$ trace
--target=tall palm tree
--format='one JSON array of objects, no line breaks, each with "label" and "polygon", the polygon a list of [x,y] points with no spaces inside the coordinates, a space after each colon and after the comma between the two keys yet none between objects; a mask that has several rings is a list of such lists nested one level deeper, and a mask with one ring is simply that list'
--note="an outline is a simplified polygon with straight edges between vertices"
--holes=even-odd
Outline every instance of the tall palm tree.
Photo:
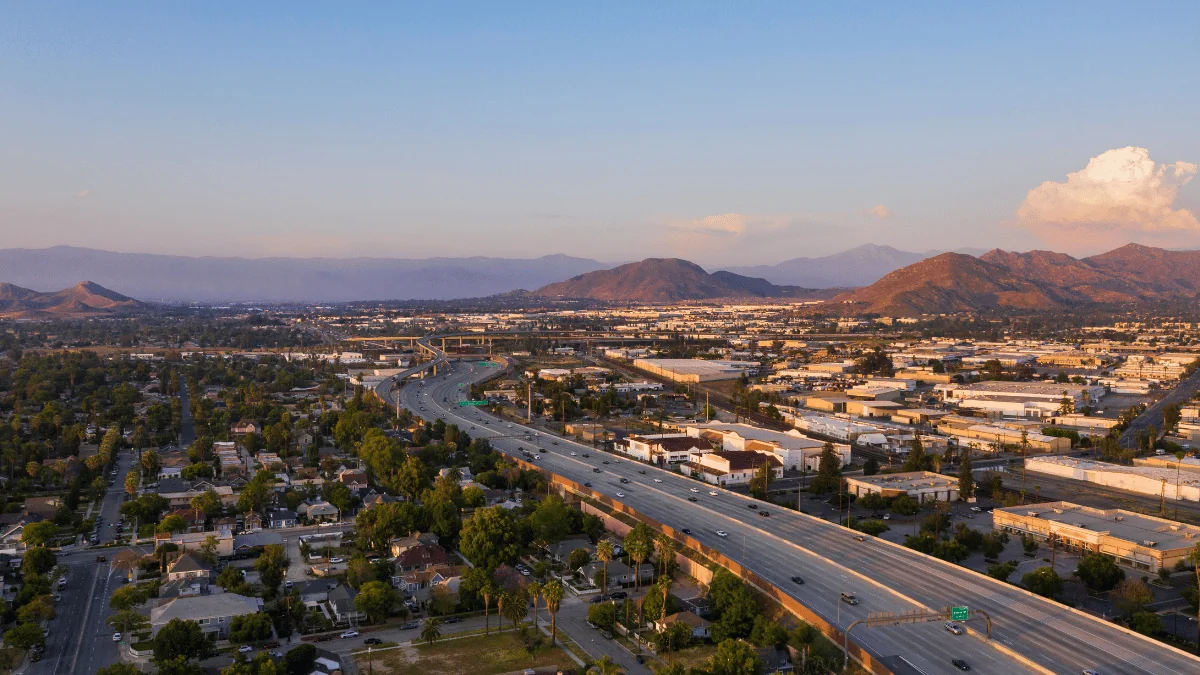
[{"label": "tall palm tree", "polygon": [[551,646],[555,645],[556,629],[556,614],[559,609],[561,601],[564,595],[564,589],[560,582],[556,579],[552,579],[543,586],[542,593],[546,603],[546,607],[551,616]]},{"label": "tall palm tree", "polygon": [[674,542],[665,534],[660,534],[655,541],[656,549],[658,560],[658,567],[660,576],[667,574],[669,561],[674,554]]},{"label": "tall palm tree", "polygon": [[635,590],[640,588],[640,565],[649,557],[650,549],[649,543],[645,538],[638,537],[627,541],[626,546],[629,556],[633,563],[633,573],[635,580]]},{"label": "tall palm tree", "polygon": [[603,562],[603,585],[601,589],[601,595],[605,594],[607,590],[607,571],[608,563],[616,556],[612,542],[606,539],[601,541],[597,545],[597,558]]},{"label": "tall palm tree", "polygon": [[479,593],[483,597],[485,604],[485,637],[489,631],[488,612],[491,600],[496,594],[495,590],[489,582],[480,589]]},{"label": "tall palm tree", "polygon": [[441,633],[440,629],[441,619],[434,617],[430,617],[425,620],[422,630],[420,634],[421,639],[431,645],[441,637]]},{"label": "tall palm tree", "polygon": [[672,583],[671,579],[668,577],[663,577],[658,582],[658,590],[662,593],[663,599],[661,613],[661,621],[665,622],[668,606],[668,600]]},{"label": "tall palm tree", "polygon": [[503,615],[508,618],[515,628],[520,628],[520,625],[527,613],[528,593],[524,588],[518,586],[507,593],[505,599],[505,607],[502,611]]},{"label": "tall palm tree", "polygon": [[536,581],[534,581],[527,585],[527,591],[531,599],[533,600],[534,626],[536,628],[538,624],[538,603],[539,599],[543,594],[543,585]]},{"label": "tall palm tree", "polygon": [[590,668],[587,673],[595,673],[598,675],[623,675],[625,672],[621,666],[612,661],[611,657],[605,655]]}]

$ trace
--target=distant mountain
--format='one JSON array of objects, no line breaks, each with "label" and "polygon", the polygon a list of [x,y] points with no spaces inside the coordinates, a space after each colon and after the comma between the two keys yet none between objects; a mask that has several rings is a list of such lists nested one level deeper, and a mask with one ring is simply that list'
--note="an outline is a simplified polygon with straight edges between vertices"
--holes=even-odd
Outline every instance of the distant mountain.
[{"label": "distant mountain", "polygon": [[725,271],[710,274],[694,263],[685,260],[652,258],[610,269],[583,274],[564,281],[548,285],[536,291],[539,296],[573,299],[587,299],[609,302],[643,303],[650,304],[726,298],[806,298],[821,299],[831,297],[833,293],[772,284],[764,279],[748,277]]},{"label": "distant mountain", "polygon": [[328,302],[423,299],[437,300],[488,296],[521,288],[535,288],[572,276],[612,266],[598,261],[562,255],[552,255],[531,259],[516,259],[485,257],[412,259],[392,258],[277,258],[195,257],[125,253],[62,246],[43,249],[0,249],[0,277],[9,282],[31,288],[62,288],[83,276],[150,301],[223,303],[228,302]]},{"label": "distant mountain", "polygon": [[128,314],[149,310],[148,305],[110,290],[92,282],[85,281],[64,290],[53,293],[38,292],[9,283],[0,283],[0,318],[78,318]]},{"label": "distant mountain", "polygon": [[1008,252],[997,249],[976,257],[954,253],[941,254],[891,272],[872,285],[841,294],[835,299],[841,311],[904,315],[1002,310],[1055,310],[1092,304],[1113,304],[1168,300],[1195,300],[1200,292],[1200,251],[1173,251],[1131,244],[1103,254],[1081,259],[1050,251]]},{"label": "distant mountain", "polygon": [[762,265],[724,268],[729,271],[746,276],[759,277],[775,284],[800,286],[807,288],[849,288],[870,285],[890,272],[936,254],[901,251],[893,247],[865,244],[848,250],[827,256],[794,258],[774,265]]}]

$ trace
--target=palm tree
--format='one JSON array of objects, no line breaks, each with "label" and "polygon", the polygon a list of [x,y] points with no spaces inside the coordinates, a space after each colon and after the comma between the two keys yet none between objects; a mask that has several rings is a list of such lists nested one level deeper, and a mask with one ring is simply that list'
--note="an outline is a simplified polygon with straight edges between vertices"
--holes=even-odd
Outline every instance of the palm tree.
[{"label": "palm tree", "polygon": [[491,599],[495,594],[495,590],[489,582],[480,589],[479,593],[483,597],[485,604],[485,637],[489,631],[488,615]]},{"label": "palm tree", "polygon": [[556,627],[556,614],[559,609],[561,601],[564,595],[564,589],[560,582],[556,579],[552,579],[543,586],[542,593],[546,603],[546,607],[551,616],[551,646],[555,645]]},{"label": "palm tree", "polygon": [[507,592],[501,591],[496,594],[497,611],[499,623],[498,632],[502,632],[503,612],[503,608],[505,604],[507,596]]},{"label": "palm tree", "polygon": [[441,619],[434,617],[430,617],[425,620],[422,630],[419,637],[430,645],[442,637],[440,629]]},{"label": "palm tree", "polygon": [[661,592],[663,599],[661,613],[661,619],[664,623],[667,615],[668,604],[668,600],[672,583],[671,579],[668,577],[663,577],[658,582],[659,592]]},{"label": "palm tree", "polygon": [[543,594],[543,586],[538,582],[535,581],[528,584],[527,589],[529,595],[533,601],[534,624],[535,630],[538,624],[538,616],[537,612],[538,600]]},{"label": "palm tree", "polygon": [[519,586],[507,593],[506,598],[505,608],[502,612],[506,619],[507,617],[515,628],[520,628],[520,625],[527,613],[528,593],[524,588]]},{"label": "palm tree", "polygon": [[665,534],[660,534],[655,541],[658,559],[660,576],[667,574],[670,561],[674,554],[674,541]]},{"label": "palm tree", "polygon": [[626,545],[629,556],[633,563],[633,573],[635,580],[635,590],[640,588],[640,566],[649,555],[650,546],[647,540],[640,537],[627,540]]},{"label": "palm tree", "polygon": [[603,562],[603,585],[601,589],[601,595],[605,594],[607,590],[607,569],[608,563],[616,556],[612,542],[606,539],[601,541],[597,545],[597,558]]},{"label": "palm tree", "polygon": [[598,675],[623,675],[625,671],[608,656],[604,656],[588,669],[587,673],[595,673]]}]

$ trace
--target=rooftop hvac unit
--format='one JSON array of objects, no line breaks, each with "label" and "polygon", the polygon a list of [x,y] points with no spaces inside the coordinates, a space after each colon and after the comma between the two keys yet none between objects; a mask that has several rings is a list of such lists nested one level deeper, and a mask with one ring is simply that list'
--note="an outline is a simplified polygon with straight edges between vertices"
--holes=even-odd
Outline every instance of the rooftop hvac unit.
[{"label": "rooftop hvac unit", "polygon": [[1152,540],[1143,540],[1143,545],[1149,547],[1155,547],[1157,544],[1157,542]]}]

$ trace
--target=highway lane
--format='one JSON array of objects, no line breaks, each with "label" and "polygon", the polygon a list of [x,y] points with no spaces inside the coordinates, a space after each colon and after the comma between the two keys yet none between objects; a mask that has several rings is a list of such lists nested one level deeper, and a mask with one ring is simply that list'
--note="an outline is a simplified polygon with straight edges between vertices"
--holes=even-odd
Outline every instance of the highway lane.
[{"label": "highway lane", "polygon": [[[835,624],[841,608],[841,626],[872,611],[912,609],[917,603],[936,608],[962,603],[986,611],[996,620],[992,636],[1051,672],[1078,672],[1086,666],[1105,672],[1158,673],[1195,673],[1200,663],[1191,656],[1122,631],[1109,624],[1073,613],[1060,605],[1037,598],[919,554],[872,539],[860,543],[838,526],[775,507],[766,519],[745,508],[748,499],[722,490],[719,497],[708,497],[706,486],[681,476],[625,460],[605,466],[599,462],[613,457],[559,438],[559,446],[547,446],[548,440],[532,444],[514,438],[494,442],[502,451],[539,448],[545,468],[581,482],[591,480],[596,490],[614,497],[618,491],[627,495],[620,500],[656,519],[693,530],[693,536],[747,565]],[[956,655],[967,660],[980,672],[1012,672],[1026,669],[979,639],[972,644],[947,634],[936,623],[899,628],[855,629],[854,638],[875,655],[901,654],[928,672],[953,672],[947,661]],[[457,408],[458,384],[485,376],[483,367],[460,367],[445,375],[402,390],[402,403],[429,419],[444,415],[474,436],[502,435],[520,430],[477,410]],[[839,606],[836,595],[846,589],[863,599],[859,607]],[[787,579],[798,572],[808,583],[796,588]],[[702,490],[697,503],[686,502],[693,486]],[[718,527],[732,533],[727,540],[715,536]],[[590,470],[594,465],[602,469],[601,478]],[[628,485],[617,482],[622,475],[632,481]],[[902,589],[903,596],[886,589]]]}]

